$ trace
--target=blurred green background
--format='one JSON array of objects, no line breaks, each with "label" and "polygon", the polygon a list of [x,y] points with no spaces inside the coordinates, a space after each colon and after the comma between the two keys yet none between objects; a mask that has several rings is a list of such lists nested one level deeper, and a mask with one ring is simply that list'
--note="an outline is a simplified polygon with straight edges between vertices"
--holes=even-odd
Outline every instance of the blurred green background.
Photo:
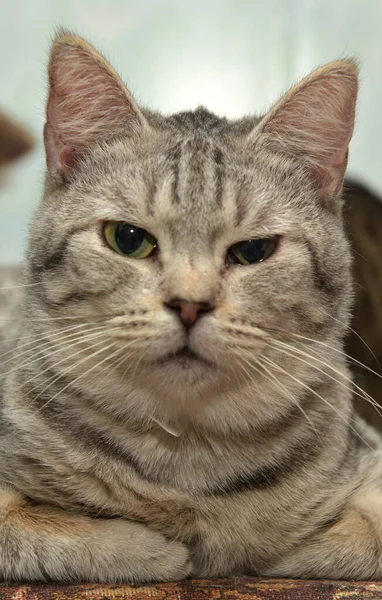
[{"label": "blurred green background", "polygon": [[46,90],[46,65],[50,42],[55,26],[63,25],[84,36],[106,55],[125,80],[138,101],[147,107],[168,113],[204,105],[219,114],[234,117],[250,113],[261,113],[293,83],[318,65],[343,56],[354,56],[361,64],[361,84],[356,131],[351,147],[349,172],[378,192],[382,192],[382,0],[192,0],[5,0],[0,0],[0,106],[31,130],[38,140],[36,150],[13,168],[5,188],[1,190],[0,263],[21,262],[25,248],[28,224],[40,197],[44,173],[44,159],[41,138]]}]

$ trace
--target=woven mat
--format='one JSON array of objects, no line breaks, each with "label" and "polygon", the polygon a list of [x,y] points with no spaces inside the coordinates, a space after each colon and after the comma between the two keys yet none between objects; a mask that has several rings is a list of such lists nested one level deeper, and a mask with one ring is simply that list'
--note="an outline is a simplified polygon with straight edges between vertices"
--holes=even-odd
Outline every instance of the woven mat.
[{"label": "woven mat", "polygon": [[0,600],[79,600],[83,599],[92,600],[123,599],[147,600],[151,599],[162,600],[233,600],[242,599],[271,600],[349,600],[382,598],[382,582],[303,581],[295,580],[281,580],[246,578],[236,579],[197,580],[141,586],[90,584],[82,585],[21,585],[17,584],[7,585],[0,585]]}]

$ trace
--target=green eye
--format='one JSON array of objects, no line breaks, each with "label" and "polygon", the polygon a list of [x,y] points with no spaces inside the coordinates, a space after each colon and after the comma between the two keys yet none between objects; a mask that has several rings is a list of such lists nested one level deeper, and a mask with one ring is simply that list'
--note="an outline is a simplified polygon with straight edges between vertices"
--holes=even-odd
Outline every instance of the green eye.
[{"label": "green eye", "polygon": [[276,247],[277,243],[277,238],[261,239],[256,239],[240,242],[230,247],[229,251],[229,255],[233,260],[234,262],[245,265],[257,263],[265,260],[272,254]]},{"label": "green eye", "polygon": [[110,221],[105,224],[104,229],[104,236],[106,241],[111,248],[120,254],[135,258],[142,259],[149,257],[155,250],[157,243],[154,237],[145,230],[125,222],[120,222]]}]

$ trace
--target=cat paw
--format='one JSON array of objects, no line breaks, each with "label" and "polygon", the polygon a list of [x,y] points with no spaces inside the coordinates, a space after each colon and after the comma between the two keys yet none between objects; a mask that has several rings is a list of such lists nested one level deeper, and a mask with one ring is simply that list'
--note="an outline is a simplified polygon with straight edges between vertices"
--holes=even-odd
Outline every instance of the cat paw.
[{"label": "cat paw", "polygon": [[146,575],[151,581],[167,581],[184,579],[190,576],[193,570],[193,566],[188,549],[183,543],[175,541],[168,540],[160,534],[156,534],[158,537],[153,544],[152,549],[147,557],[147,570],[149,571]]}]

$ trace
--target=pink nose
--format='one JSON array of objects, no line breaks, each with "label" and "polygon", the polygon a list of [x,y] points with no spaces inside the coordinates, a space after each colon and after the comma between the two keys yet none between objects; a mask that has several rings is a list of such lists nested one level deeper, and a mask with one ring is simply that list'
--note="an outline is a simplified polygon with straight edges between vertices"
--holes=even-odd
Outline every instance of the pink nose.
[{"label": "pink nose", "polygon": [[166,306],[174,310],[178,313],[180,319],[186,328],[191,328],[201,314],[212,310],[213,307],[210,302],[203,301],[197,302],[192,302],[178,298],[175,298],[166,303]]}]

